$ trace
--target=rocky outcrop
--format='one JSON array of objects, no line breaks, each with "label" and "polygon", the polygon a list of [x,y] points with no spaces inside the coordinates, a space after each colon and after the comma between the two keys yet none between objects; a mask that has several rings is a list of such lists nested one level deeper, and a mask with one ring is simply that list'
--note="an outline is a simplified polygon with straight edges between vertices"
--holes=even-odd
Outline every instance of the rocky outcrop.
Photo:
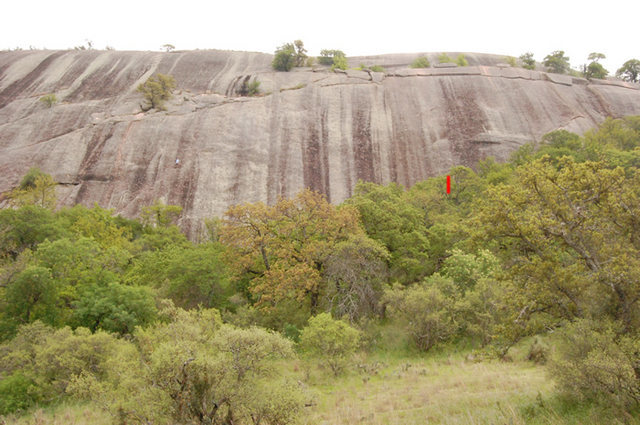
[{"label": "rocky outcrop", "polygon": [[[24,51],[0,53],[0,193],[12,189],[30,166],[37,165],[60,181],[59,192],[62,205],[97,203],[130,217],[139,214],[140,208],[158,198],[184,207],[183,225],[193,236],[201,218],[222,214],[230,204],[249,201],[273,202],[280,196],[291,196],[306,186],[325,193],[333,203],[349,197],[357,181],[396,182],[406,185],[442,173],[455,164],[471,165],[488,155],[503,160],[522,143],[538,140],[544,133],[561,128],[581,133],[608,117],[640,114],[640,90],[637,86],[617,81],[595,81],[501,66],[502,56],[466,54],[471,67],[411,69],[407,65],[419,55],[389,55],[351,59],[351,65],[384,65],[386,73],[351,70],[337,74],[325,69],[300,68],[286,74],[271,71],[271,54],[221,51],[198,51],[165,53],[100,51]],[[142,112],[136,86],[155,73],[173,74],[178,86],[166,112]],[[261,81],[261,97],[238,97],[243,82]],[[53,92],[61,102],[48,109],[38,98]]]}]

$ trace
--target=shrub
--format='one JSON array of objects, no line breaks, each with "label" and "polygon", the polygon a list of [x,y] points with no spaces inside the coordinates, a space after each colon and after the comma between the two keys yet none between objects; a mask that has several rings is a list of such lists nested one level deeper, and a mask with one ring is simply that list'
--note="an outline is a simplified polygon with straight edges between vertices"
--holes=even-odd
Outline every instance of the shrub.
[{"label": "shrub", "polygon": [[240,89],[238,93],[242,96],[252,97],[260,94],[260,81],[256,80],[249,83],[245,80],[244,80]]},{"label": "shrub", "polygon": [[482,348],[493,342],[499,350],[505,353],[513,342],[510,338],[509,329],[504,324],[509,323],[513,316],[515,308],[511,302],[510,288],[506,283],[487,278],[480,278],[472,289],[466,291],[465,295],[456,303],[455,312],[460,323],[463,333],[473,338],[480,343]]},{"label": "shrub", "polygon": [[277,379],[274,360],[288,359],[294,355],[290,341],[276,334],[258,328],[240,329],[222,324],[217,310],[186,311],[169,305],[163,312],[169,322],[138,331],[135,337],[137,350],[112,357],[113,367],[103,379],[87,371],[75,378],[70,390],[81,397],[89,397],[126,423],[185,423],[194,424],[253,423],[286,424],[294,422],[302,407],[300,389],[289,382]]},{"label": "shrub", "polygon": [[334,56],[333,60],[333,64],[331,68],[333,70],[338,69],[345,70],[348,68],[348,64],[347,60],[345,56]]},{"label": "shrub", "polygon": [[23,411],[34,405],[38,400],[37,393],[37,389],[33,380],[25,376],[20,372],[14,372],[14,373],[0,380],[0,415],[4,415],[19,411]]},{"label": "shrub", "polygon": [[288,72],[292,69],[295,63],[294,57],[295,51],[293,45],[289,43],[282,46],[275,51],[275,56],[272,62],[272,66],[275,70]]},{"label": "shrub", "polygon": [[19,207],[29,205],[34,205],[53,210],[57,203],[56,189],[57,184],[51,176],[34,167],[29,170],[22,180],[19,186],[10,192],[8,196],[12,205]]},{"label": "shrub", "polygon": [[307,59],[306,51],[301,40],[296,40],[292,43],[286,43],[279,47],[275,52],[275,56],[272,62],[272,66],[275,70],[288,72],[294,67],[303,67]]},{"label": "shrub", "polygon": [[58,100],[55,94],[47,94],[39,99],[39,101],[46,105],[49,109],[50,108],[55,104],[59,101]]},{"label": "shrub", "polygon": [[569,70],[569,57],[564,56],[564,51],[554,51],[545,57],[543,64],[547,68],[549,72],[561,74],[566,74]]},{"label": "shrub", "polygon": [[584,77],[588,79],[594,79],[592,78],[601,79],[605,79],[609,72],[604,68],[602,64],[594,61],[585,66],[584,71]]},{"label": "shrub", "polygon": [[324,264],[323,276],[329,283],[327,294],[331,301],[332,310],[337,317],[348,318],[351,322],[358,321],[364,317],[380,313],[379,302],[382,286],[386,284],[388,274],[387,265],[390,255],[383,245],[364,235],[354,235],[334,245],[332,251],[327,257]]},{"label": "shrub", "polygon": [[340,50],[332,50],[324,49],[320,51],[321,55],[318,58],[318,62],[323,65],[334,65],[334,57],[342,57],[346,58],[346,54]]},{"label": "shrub", "polygon": [[456,59],[456,64],[461,67],[463,67],[468,66],[468,62],[466,59],[464,54],[459,54]]},{"label": "shrub", "polygon": [[542,340],[539,336],[535,336],[534,340],[529,349],[527,356],[527,360],[531,361],[538,364],[545,364],[547,361],[549,353],[549,346],[545,343]]},{"label": "shrub", "polygon": [[623,66],[616,71],[616,76],[623,79],[624,81],[635,82],[640,82],[640,60],[636,59],[630,59],[623,64]]},{"label": "shrub", "polygon": [[429,68],[430,64],[429,60],[425,57],[421,57],[417,58],[411,63],[410,68]]},{"label": "shrub", "polygon": [[523,64],[523,68],[531,70],[535,70],[536,63],[534,59],[533,58],[533,53],[529,52],[527,52],[520,56],[519,58],[522,62]]},{"label": "shrub", "polygon": [[476,254],[468,254],[458,249],[453,249],[449,252],[450,256],[443,262],[441,273],[445,276],[451,278],[458,287],[461,292],[472,289],[481,278],[489,278],[494,276],[499,269],[500,262],[489,250],[481,250]]},{"label": "shrub", "polygon": [[374,65],[369,68],[369,69],[374,72],[385,72],[385,70],[382,66],[378,65]]},{"label": "shrub", "polygon": [[300,67],[304,66],[307,59],[306,50],[302,41],[300,40],[295,40],[293,44],[294,45],[295,55],[295,65],[296,67]]},{"label": "shrub", "polygon": [[515,57],[511,56],[507,56],[503,59],[506,61],[504,62],[508,64],[512,67],[517,67],[517,61]]},{"label": "shrub", "polygon": [[136,287],[124,285],[117,283],[110,283],[109,285],[103,286],[94,285],[84,290],[80,298],[74,305],[74,320],[77,325],[89,328],[93,331],[100,329],[120,334],[132,333],[136,326],[144,326],[154,321],[156,317],[156,308],[153,293],[150,288],[141,286]]},{"label": "shrub", "polygon": [[640,341],[637,337],[620,336],[615,324],[597,323],[586,320],[579,320],[563,329],[564,342],[559,346],[556,354],[552,358],[549,365],[551,373],[563,392],[570,396],[583,400],[594,400],[626,407],[640,404]]},{"label": "shrub", "polygon": [[443,53],[439,55],[438,58],[439,63],[452,63],[454,62],[452,58],[447,55],[449,54]]},{"label": "shrub", "polygon": [[0,401],[8,396],[12,406],[5,405],[4,409],[20,409],[37,400],[57,401],[67,396],[67,389],[74,377],[85,371],[90,371],[97,377],[102,379],[109,370],[108,359],[124,347],[131,344],[117,339],[112,335],[101,331],[92,334],[88,329],[79,328],[74,331],[68,328],[56,330],[39,322],[21,326],[15,338],[0,345],[0,373],[10,375],[8,384],[4,379],[0,388]]},{"label": "shrub", "polygon": [[145,111],[150,109],[165,110],[164,103],[165,101],[170,99],[172,95],[172,91],[176,86],[175,79],[169,75],[158,74],[151,77],[144,83],[138,86],[137,91],[143,94],[145,101],[149,104],[141,109]]},{"label": "shrub", "polygon": [[284,327],[283,332],[284,336],[292,341],[299,344],[301,331],[300,330],[297,326],[293,324],[287,323]]},{"label": "shrub", "polygon": [[324,363],[331,369],[335,376],[338,376],[349,363],[352,357],[359,345],[361,337],[361,332],[352,327],[344,321],[338,320],[334,320],[329,313],[322,313],[309,320],[309,325],[303,329],[300,338],[302,348],[310,354],[321,358]]},{"label": "shrub", "polygon": [[153,204],[142,208],[141,217],[141,221],[145,226],[158,227],[170,227],[171,225],[176,223],[182,212],[182,207],[175,205],[166,205],[160,200],[156,199]]},{"label": "shrub", "polygon": [[427,351],[440,342],[446,341],[452,336],[456,329],[453,316],[453,308],[454,300],[447,295],[455,292],[455,286],[451,280],[434,275],[420,284],[417,284],[406,289],[399,285],[394,286],[394,288],[386,291],[382,301],[387,304],[391,317],[403,323],[418,348],[423,351]]}]

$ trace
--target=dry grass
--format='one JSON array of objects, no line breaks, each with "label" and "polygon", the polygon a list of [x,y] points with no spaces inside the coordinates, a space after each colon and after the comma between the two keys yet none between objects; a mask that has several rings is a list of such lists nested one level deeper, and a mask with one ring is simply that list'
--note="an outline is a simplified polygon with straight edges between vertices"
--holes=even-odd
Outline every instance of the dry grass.
[{"label": "dry grass", "polygon": [[11,416],[4,419],[4,423],[0,417],[0,424],[7,425],[113,425],[111,417],[103,411],[89,404],[83,404],[81,405],[62,405],[48,410],[38,409],[30,414],[22,417],[15,417]]},{"label": "dry grass", "polygon": [[303,423],[308,425],[327,424],[335,425],[346,424],[404,424],[516,424],[524,423],[515,406],[534,403],[539,394],[551,393],[552,385],[546,378],[543,369],[526,363],[483,362],[479,363],[466,362],[462,359],[428,360],[414,360],[387,366],[375,376],[352,376],[333,383],[321,383],[322,378],[311,377],[310,383],[316,390],[317,404],[309,409],[308,414]]},{"label": "dry grass", "polygon": [[[314,365],[306,369],[301,361],[293,365],[283,363],[282,368],[289,377],[300,381],[313,404],[305,409],[299,425],[344,425],[348,424],[387,425],[461,424],[470,425],[600,425],[629,424],[640,425],[637,415],[562,402],[555,396],[552,382],[548,380],[545,369],[523,361],[508,363],[497,361],[470,362],[461,354],[428,358],[410,357],[360,358],[359,363],[365,366],[336,379],[332,375]],[[10,417],[0,421],[1,425],[113,425],[110,415],[88,404],[77,404],[36,410],[20,418]]]}]

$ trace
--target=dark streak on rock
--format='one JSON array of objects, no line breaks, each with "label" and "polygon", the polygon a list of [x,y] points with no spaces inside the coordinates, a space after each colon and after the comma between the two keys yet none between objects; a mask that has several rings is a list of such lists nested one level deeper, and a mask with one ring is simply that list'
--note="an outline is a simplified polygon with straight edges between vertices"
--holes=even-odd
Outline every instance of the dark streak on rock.
[{"label": "dark streak on rock", "polygon": [[99,130],[93,133],[91,138],[87,144],[85,155],[81,163],[78,175],[81,181],[88,180],[97,180],[100,178],[94,174],[92,170],[99,161],[102,155],[102,151],[107,140],[113,136],[115,125],[114,123],[107,123],[107,124],[99,126]]},{"label": "dark streak on rock", "polygon": [[119,79],[118,76],[126,66],[126,62],[121,59],[115,63],[109,62],[99,68],[84,78],[77,88],[64,99],[73,102],[88,100],[93,100],[116,96],[126,90],[134,79],[132,78],[125,78]]},{"label": "dark streak on rock", "polygon": [[270,99],[270,107],[269,140],[268,144],[269,154],[267,172],[267,183],[266,181],[267,197],[266,201],[269,205],[273,205],[277,200],[279,190],[276,185],[277,165],[278,143],[279,141],[278,136],[279,120],[277,112],[280,96],[272,96]]},{"label": "dark streak on rock", "polygon": [[303,171],[304,187],[324,194],[330,199],[329,181],[328,142],[327,111],[321,103],[320,99],[316,97],[312,102],[314,106],[308,115],[306,121],[307,134],[303,143]]},{"label": "dark streak on rock", "polygon": [[[389,168],[389,172],[391,181],[398,181],[397,162],[397,152],[395,148],[395,143],[392,143],[390,149]],[[393,116],[393,112],[390,110],[389,106],[391,102],[388,102],[388,97],[390,96],[390,92],[386,89],[383,94],[383,105],[385,113]],[[393,135],[393,123],[389,133]]]},{"label": "dark streak on rock", "polygon": [[595,110],[600,111],[603,115],[611,117],[615,117],[616,114],[612,111],[611,107],[608,103],[604,98],[600,92],[596,89],[590,85],[586,87],[590,95],[589,99]]},{"label": "dark streak on rock", "polygon": [[64,51],[58,51],[48,56],[34,69],[23,78],[12,83],[0,93],[0,109],[4,107],[20,95],[24,96],[30,94],[29,90],[51,64],[54,60],[64,54]]},{"label": "dark streak on rock", "polygon": [[287,184],[289,155],[291,142],[286,120],[287,119],[283,118],[282,127],[282,137],[280,141],[280,154],[278,160],[278,197],[284,197],[288,196],[287,189],[288,189]]},{"label": "dark streak on rock", "polygon": [[445,100],[446,114],[446,132],[445,136],[452,144],[452,150],[455,156],[454,162],[472,165],[477,159],[481,157],[478,146],[469,142],[478,134],[482,132],[486,126],[487,120],[483,112],[478,106],[473,91],[467,88],[465,84],[453,86],[450,81],[441,78],[439,82]]},{"label": "dark streak on rock", "polygon": [[[182,215],[189,215],[193,209],[199,174],[199,167],[200,165],[192,147],[197,141],[199,134],[195,133],[192,139],[185,136],[186,131],[183,131],[179,143],[177,154],[181,161],[179,165],[168,165],[173,163],[170,158],[164,162],[165,166],[173,167],[167,172],[174,175],[169,190],[168,202],[175,205],[179,205],[183,207],[183,211]],[[191,235],[197,223],[185,219],[180,225],[187,234]]]},{"label": "dark streak on rock", "polygon": [[307,136],[303,146],[303,174],[304,186],[314,191],[324,193],[324,180],[323,176],[324,172],[321,154],[322,145],[321,136],[321,130],[313,115],[307,125]]},{"label": "dark streak on rock", "polygon": [[328,121],[328,112],[326,108],[321,108],[321,134],[322,164],[324,172],[324,188],[323,193],[326,195],[328,202],[331,202],[330,171],[329,157],[328,146],[329,142]]},{"label": "dark streak on rock", "polygon": [[356,172],[356,179],[371,182],[375,181],[374,174],[374,159],[371,135],[371,109],[370,102],[366,99],[362,99],[358,92],[354,90],[353,107],[353,126],[352,130],[353,144],[353,154],[355,162]]},{"label": "dark streak on rock", "polygon": [[[341,158],[341,170],[343,170],[344,182],[347,189],[347,196],[351,196],[354,185],[352,178],[352,167],[349,159],[351,156],[350,147],[345,135],[346,129],[342,127],[341,132],[340,156]],[[347,113],[348,109],[345,105],[345,103],[341,92],[340,112],[341,118],[340,123],[347,123]]]}]

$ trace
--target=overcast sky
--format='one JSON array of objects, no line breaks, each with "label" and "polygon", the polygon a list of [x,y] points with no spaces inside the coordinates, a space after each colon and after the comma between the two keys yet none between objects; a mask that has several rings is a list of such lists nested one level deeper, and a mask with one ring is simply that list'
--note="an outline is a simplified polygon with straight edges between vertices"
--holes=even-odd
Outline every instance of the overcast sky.
[{"label": "overcast sky", "polygon": [[456,51],[491,53],[518,56],[530,50],[538,61],[553,50],[564,50],[574,68],[586,62],[589,52],[600,52],[607,55],[604,65],[612,74],[626,60],[640,57],[638,30],[640,19],[640,0],[595,3],[585,1],[541,0],[524,2],[515,0],[429,1],[386,0],[382,1],[325,0],[312,2],[285,0],[206,1],[178,0],[171,1],[113,0],[98,2],[87,0],[6,0],[2,7],[4,19],[0,28],[0,48],[30,47],[56,49],[71,48],[91,39],[95,48],[102,49],[108,45],[118,50],[159,50],[164,43],[174,44],[177,49],[220,49],[255,51],[272,53],[277,46],[295,39],[303,40],[310,55],[317,55],[322,48],[343,50],[349,56],[395,53]]}]

